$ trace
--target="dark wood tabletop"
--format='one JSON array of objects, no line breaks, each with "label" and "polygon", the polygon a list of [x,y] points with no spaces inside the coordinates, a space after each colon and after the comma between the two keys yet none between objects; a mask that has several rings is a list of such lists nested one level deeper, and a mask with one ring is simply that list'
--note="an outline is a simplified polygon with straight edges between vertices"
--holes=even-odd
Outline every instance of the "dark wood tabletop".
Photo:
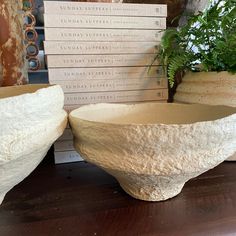
[{"label": "dark wood tabletop", "polygon": [[226,162],[187,183],[180,194],[175,198],[162,202],[147,202],[134,199],[124,192],[114,178],[98,168],[85,162],[57,165],[51,163],[41,164],[31,175],[9,192],[0,208],[0,236],[38,236],[57,235],[73,236],[154,236],[165,235],[170,236],[207,235],[236,235],[236,162]]}]

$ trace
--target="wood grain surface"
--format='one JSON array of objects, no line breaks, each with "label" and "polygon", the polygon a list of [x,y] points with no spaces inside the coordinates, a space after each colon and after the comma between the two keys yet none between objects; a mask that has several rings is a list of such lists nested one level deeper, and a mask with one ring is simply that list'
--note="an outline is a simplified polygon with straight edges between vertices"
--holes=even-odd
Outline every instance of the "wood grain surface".
[{"label": "wood grain surface", "polygon": [[[25,180],[8,193],[0,209],[0,236],[26,236],[30,235],[39,236],[55,235],[112,236],[153,236],[166,235],[170,236],[209,235],[236,235],[236,163],[224,163],[212,170],[188,182],[181,193],[176,197],[164,202],[146,202],[134,199],[123,191],[115,179],[93,165],[82,162],[59,165],[55,166],[51,163],[43,163]],[[47,156],[45,160],[49,160],[51,156]]]}]

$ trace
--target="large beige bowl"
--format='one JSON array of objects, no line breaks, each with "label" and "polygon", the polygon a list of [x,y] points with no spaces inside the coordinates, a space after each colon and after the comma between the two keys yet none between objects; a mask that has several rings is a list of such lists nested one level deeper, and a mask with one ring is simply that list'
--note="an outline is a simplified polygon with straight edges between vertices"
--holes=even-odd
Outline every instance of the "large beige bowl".
[{"label": "large beige bowl", "polygon": [[75,137],[75,148],[86,160],[99,166],[115,177],[126,192],[135,198],[150,201],[161,201],[176,196],[182,189],[186,181],[214,167],[232,155],[236,150],[236,108],[220,106],[169,104],[168,104],[147,103],[143,104],[130,105],[112,104],[101,104],[85,106],[71,112],[69,116],[69,120]]},{"label": "large beige bowl", "polygon": [[0,88],[0,204],[8,191],[30,174],[41,161],[54,141],[61,135],[67,123],[67,114],[63,109],[64,99],[64,95],[60,86],[33,85],[26,85],[22,86]]}]

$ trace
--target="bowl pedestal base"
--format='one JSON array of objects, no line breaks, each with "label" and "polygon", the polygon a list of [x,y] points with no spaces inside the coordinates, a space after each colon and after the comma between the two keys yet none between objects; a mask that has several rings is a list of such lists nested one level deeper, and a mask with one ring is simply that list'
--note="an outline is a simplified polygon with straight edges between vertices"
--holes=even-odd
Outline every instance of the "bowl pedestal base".
[{"label": "bowl pedestal base", "polygon": [[137,180],[138,181],[127,181],[123,179],[121,182],[118,178],[118,181],[123,190],[130,195],[135,198],[140,200],[149,201],[163,201],[174,197],[180,193],[184,185],[184,183],[173,183],[167,184],[165,180],[164,182],[166,183],[162,183],[158,181],[155,184],[146,182],[145,184]]}]

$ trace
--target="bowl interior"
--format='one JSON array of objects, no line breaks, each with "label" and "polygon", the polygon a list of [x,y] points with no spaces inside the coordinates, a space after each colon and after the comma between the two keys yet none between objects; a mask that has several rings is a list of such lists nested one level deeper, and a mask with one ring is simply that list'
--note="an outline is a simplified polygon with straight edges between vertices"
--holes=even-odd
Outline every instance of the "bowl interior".
[{"label": "bowl interior", "polygon": [[3,98],[11,97],[20,95],[28,93],[33,93],[42,88],[46,88],[52,85],[46,84],[31,84],[31,85],[13,86],[5,87],[1,87],[0,90],[0,99]]},{"label": "bowl interior", "polygon": [[204,121],[210,121],[223,118],[231,115],[236,113],[236,108],[224,106],[214,106],[194,104],[195,105],[183,104],[175,104],[149,103],[145,103],[141,104],[130,105],[118,104],[99,104],[84,106],[71,112],[70,115],[72,117],[94,122],[110,123],[115,124],[155,124],[159,123],[166,124],[187,124]]}]

